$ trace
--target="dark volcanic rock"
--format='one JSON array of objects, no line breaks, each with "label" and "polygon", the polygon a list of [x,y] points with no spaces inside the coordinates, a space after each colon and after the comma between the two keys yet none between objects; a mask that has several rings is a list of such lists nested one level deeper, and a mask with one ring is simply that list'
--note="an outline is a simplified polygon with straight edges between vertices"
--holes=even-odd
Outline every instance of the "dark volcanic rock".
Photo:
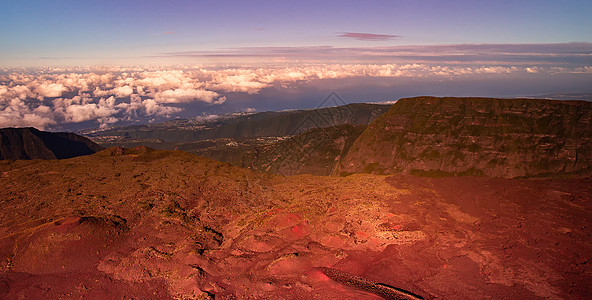
[{"label": "dark volcanic rock", "polygon": [[592,169],[592,103],[583,101],[565,101],[526,99],[452,98],[418,97],[399,100],[388,112],[372,122],[356,141],[335,173],[342,174],[361,172],[385,174],[400,173],[435,176],[450,175],[463,175],[505,177],[514,177],[564,173],[589,173]]},{"label": "dark volcanic rock", "polygon": [[40,131],[34,128],[5,128],[0,130],[0,159],[61,159],[70,158],[83,155],[89,155],[94,153],[104,148],[84,137],[71,133],[61,132],[55,133]]}]

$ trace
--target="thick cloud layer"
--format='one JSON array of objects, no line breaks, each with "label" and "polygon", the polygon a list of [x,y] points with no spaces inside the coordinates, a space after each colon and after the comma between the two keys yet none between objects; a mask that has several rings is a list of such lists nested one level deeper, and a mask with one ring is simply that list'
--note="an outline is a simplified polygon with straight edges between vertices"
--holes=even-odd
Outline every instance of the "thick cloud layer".
[{"label": "thick cloud layer", "polygon": [[539,74],[592,73],[592,66],[573,67],[542,64],[518,65],[498,64],[478,65],[413,63],[415,64],[317,64],[260,68],[246,67],[226,68],[182,67],[170,68],[140,68],[101,67],[70,69],[46,68],[22,71],[6,70],[0,76],[0,127],[10,127],[31,126],[43,129],[62,124],[92,121],[103,127],[122,121],[134,120],[140,117],[155,117],[168,118],[173,117],[191,103],[201,103],[214,106],[224,103],[230,93],[258,94],[263,89],[272,87],[283,89],[302,83],[327,79],[384,78],[432,78],[445,80],[457,78],[472,78],[480,76],[494,76]]}]

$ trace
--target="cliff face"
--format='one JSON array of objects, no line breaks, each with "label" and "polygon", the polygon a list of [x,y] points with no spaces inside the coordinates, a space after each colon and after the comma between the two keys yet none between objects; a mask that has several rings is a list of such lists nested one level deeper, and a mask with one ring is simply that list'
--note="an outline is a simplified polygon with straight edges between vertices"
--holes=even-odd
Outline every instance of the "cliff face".
[{"label": "cliff face", "polygon": [[85,138],[72,133],[55,133],[40,131],[34,128],[5,128],[0,130],[0,160],[5,159],[61,159],[92,154],[104,148]]},{"label": "cliff face", "polygon": [[454,98],[416,97],[399,100],[389,111],[371,123],[355,142],[334,173],[339,174],[361,172],[385,174],[400,173],[435,176],[446,175],[463,175],[505,177],[536,176],[536,175],[579,172],[590,173],[592,169],[592,103],[581,101],[566,101],[522,99]]}]

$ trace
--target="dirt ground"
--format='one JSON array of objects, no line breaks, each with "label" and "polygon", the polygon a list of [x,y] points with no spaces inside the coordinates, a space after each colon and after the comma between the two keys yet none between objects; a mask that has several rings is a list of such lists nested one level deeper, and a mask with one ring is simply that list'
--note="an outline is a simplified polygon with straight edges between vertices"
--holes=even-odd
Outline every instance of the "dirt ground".
[{"label": "dirt ground", "polygon": [[462,177],[434,178],[406,176],[353,175],[339,178],[302,175],[285,177],[257,173],[175,151],[154,151],[147,149],[116,151],[112,149],[92,156],[56,161],[0,161],[0,298],[13,299],[67,298],[204,299],[424,299],[586,299],[592,292],[592,232],[592,178],[503,179]]}]

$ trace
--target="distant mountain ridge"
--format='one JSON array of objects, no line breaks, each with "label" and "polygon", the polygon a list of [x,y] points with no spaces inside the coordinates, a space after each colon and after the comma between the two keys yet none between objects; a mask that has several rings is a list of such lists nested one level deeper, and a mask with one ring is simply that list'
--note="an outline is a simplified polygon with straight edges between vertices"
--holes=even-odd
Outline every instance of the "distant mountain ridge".
[{"label": "distant mountain ridge", "polygon": [[85,155],[89,155],[104,149],[87,138],[72,133],[60,132],[56,133],[41,131],[31,127],[27,128],[6,128],[0,129],[0,160],[7,159],[62,159]]},{"label": "distant mountain ridge", "polygon": [[103,146],[135,147],[141,145],[162,149],[177,149],[240,166],[266,172],[284,174],[346,175],[352,173],[394,174],[398,173],[428,176],[480,176],[512,178],[574,173],[592,173],[592,102],[517,98],[512,99],[436,97],[403,98],[391,105],[355,104],[310,110],[271,112],[224,117],[216,120],[174,120],[165,123],[109,129],[93,133],[95,141],[103,139]]},{"label": "distant mountain ridge", "polygon": [[[298,134],[310,129],[328,127],[347,124],[352,125],[366,125],[389,109],[390,105],[380,104],[354,103],[341,106],[302,110],[296,110],[273,112],[265,112],[250,114],[242,114],[231,117],[226,117],[208,122],[202,120],[182,119],[155,124],[127,126],[98,130],[85,130],[77,132],[90,138],[99,143],[112,145],[116,143],[124,144],[131,141],[144,141],[162,143],[181,143],[222,138],[243,139],[261,137],[278,137]],[[154,143],[149,146],[159,148]]]},{"label": "distant mountain ridge", "polygon": [[534,96],[526,97],[525,98],[543,99],[562,100],[577,100],[592,101],[592,93],[555,93],[551,94],[547,94]]},{"label": "distant mountain ridge", "polygon": [[360,172],[384,174],[402,173],[435,176],[458,176],[463,175],[501,177],[516,177],[585,172],[592,173],[592,102],[524,99],[460,98],[415,97],[400,100],[386,113],[370,124],[354,143],[345,158],[341,160],[335,174],[344,174]]},{"label": "distant mountain ridge", "polygon": [[212,141],[210,146],[189,151],[192,153],[215,160],[227,162],[240,167],[249,168],[254,170],[285,175],[310,174],[327,176],[331,174],[339,161],[340,157],[344,156],[353,143],[366,127],[362,125],[352,125],[346,124],[328,127],[311,129],[294,136],[276,140],[275,142],[259,145],[251,143],[238,142],[222,139]]}]

